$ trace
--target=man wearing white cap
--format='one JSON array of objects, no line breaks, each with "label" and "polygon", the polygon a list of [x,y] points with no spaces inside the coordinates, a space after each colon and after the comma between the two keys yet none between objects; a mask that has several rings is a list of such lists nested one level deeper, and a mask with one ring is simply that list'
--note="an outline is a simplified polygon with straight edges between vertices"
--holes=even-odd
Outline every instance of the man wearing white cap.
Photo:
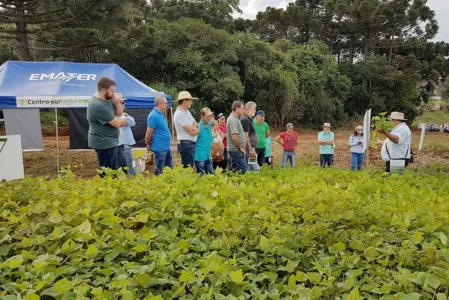
[{"label": "man wearing white cap", "polygon": [[197,98],[193,98],[190,93],[186,91],[181,91],[178,96],[178,106],[174,115],[174,124],[176,129],[178,141],[178,151],[181,155],[181,161],[184,168],[187,168],[188,166],[193,167],[195,163],[194,157],[196,144],[199,132],[199,128],[198,124],[195,120],[191,114],[189,110],[192,106],[193,100],[197,100]]},{"label": "man wearing white cap", "polygon": [[318,134],[318,140],[320,147],[320,166],[324,168],[327,163],[328,167],[333,166],[334,156],[334,150],[335,146],[334,141],[334,133],[330,131],[331,126],[330,123],[324,123],[323,127],[323,131]]},{"label": "man wearing white cap", "polygon": [[379,129],[378,132],[386,136],[386,139],[382,147],[381,154],[382,159],[386,162],[386,172],[391,172],[393,168],[401,172],[403,171],[410,161],[411,157],[411,149],[412,135],[410,130],[406,123],[407,119],[404,118],[404,114],[400,112],[392,112],[390,116],[390,120],[395,126],[391,132]]}]

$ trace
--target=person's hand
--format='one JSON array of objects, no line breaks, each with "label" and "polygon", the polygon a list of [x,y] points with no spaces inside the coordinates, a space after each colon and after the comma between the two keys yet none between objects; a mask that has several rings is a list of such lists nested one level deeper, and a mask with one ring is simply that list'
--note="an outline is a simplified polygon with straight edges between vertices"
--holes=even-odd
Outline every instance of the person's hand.
[{"label": "person's hand", "polygon": [[121,119],[121,125],[122,127],[127,126],[129,125],[129,121],[127,119],[123,119],[122,121]]},{"label": "person's hand", "polygon": [[255,158],[256,156],[256,154],[252,152],[249,154],[250,159],[251,158]]},{"label": "person's hand", "polygon": [[243,148],[238,149],[244,154],[242,155],[246,155],[246,150]]},{"label": "person's hand", "polygon": [[119,105],[120,103],[120,97],[117,95],[115,93],[112,99],[113,104],[115,105]]},{"label": "person's hand", "polygon": [[150,150],[151,152],[150,147],[152,145],[148,144],[147,143],[146,148],[149,153]]},{"label": "person's hand", "polygon": [[386,132],[386,131],[382,129],[378,129],[376,130],[378,133],[385,134]]}]

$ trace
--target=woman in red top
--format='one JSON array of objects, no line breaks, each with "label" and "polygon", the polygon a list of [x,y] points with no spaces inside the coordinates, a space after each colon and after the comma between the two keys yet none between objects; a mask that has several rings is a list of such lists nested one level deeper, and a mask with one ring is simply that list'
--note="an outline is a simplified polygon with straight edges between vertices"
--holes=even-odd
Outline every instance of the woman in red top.
[{"label": "woman in red top", "polygon": [[224,160],[218,163],[218,167],[219,165],[225,171],[228,165],[228,155],[227,146],[226,127],[226,118],[224,114],[223,113],[219,113],[217,116],[219,124],[219,128],[220,130],[224,135],[223,141],[224,147]]},{"label": "woman in red top", "polygon": [[287,127],[287,131],[283,132],[275,138],[275,142],[276,141],[283,146],[282,162],[282,166],[283,168],[287,167],[287,164],[289,160],[290,162],[291,167],[295,167],[296,153],[296,147],[298,144],[298,135],[293,130],[293,124],[288,122]]}]

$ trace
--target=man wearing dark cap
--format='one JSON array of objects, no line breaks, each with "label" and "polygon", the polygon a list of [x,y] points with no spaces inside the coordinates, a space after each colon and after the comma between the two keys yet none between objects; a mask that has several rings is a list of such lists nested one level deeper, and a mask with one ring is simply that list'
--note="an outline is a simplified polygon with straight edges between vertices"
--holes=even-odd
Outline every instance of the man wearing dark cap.
[{"label": "man wearing dark cap", "polygon": [[258,138],[258,143],[255,150],[256,151],[257,161],[259,166],[262,166],[265,161],[266,139],[269,135],[270,137],[270,132],[268,124],[264,121],[265,115],[264,111],[260,110],[256,112],[256,117],[253,122]]}]

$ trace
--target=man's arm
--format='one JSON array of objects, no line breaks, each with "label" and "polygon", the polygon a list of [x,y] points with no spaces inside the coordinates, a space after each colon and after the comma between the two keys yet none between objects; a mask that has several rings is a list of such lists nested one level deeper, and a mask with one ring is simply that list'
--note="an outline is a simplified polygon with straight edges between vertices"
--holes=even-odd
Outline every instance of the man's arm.
[{"label": "man's arm", "polygon": [[252,146],[250,142],[249,136],[249,132],[245,132],[246,140],[247,147],[250,154],[251,155],[253,148],[252,150]]},{"label": "man's arm", "polygon": [[[194,124],[190,125],[183,126],[183,127],[187,132],[189,135],[193,136],[197,136],[199,133],[199,129],[197,123],[195,122]],[[195,126],[196,123],[196,128]]]},{"label": "man's arm", "polygon": [[111,100],[114,106],[114,115],[118,117],[122,116],[123,114],[123,107],[120,103],[120,99],[117,97],[115,97]]},{"label": "man's arm", "polygon": [[145,137],[145,142],[147,150],[150,151],[151,141],[152,143],[152,137],[154,130],[154,128],[147,127],[147,129]]},{"label": "man's arm", "polygon": [[319,145],[323,146],[326,145],[333,145],[334,141],[333,137],[331,140],[324,140],[320,139],[320,135],[318,135],[318,139]]},{"label": "man's arm", "polygon": [[122,124],[120,118],[116,117],[114,117],[114,119],[107,123],[113,127],[118,128],[119,128],[123,125],[120,124]]},{"label": "man's arm", "polygon": [[279,144],[283,146],[283,139],[281,143],[281,138],[279,134],[275,139],[275,141],[279,143]]},{"label": "man's arm", "polygon": [[400,140],[399,136],[391,133],[392,132],[390,132],[383,130],[378,130],[379,133],[383,134],[391,141],[395,144],[398,144]]},{"label": "man's arm", "polygon": [[246,151],[245,150],[240,144],[239,138],[237,133],[233,133],[231,137],[233,142],[239,149],[244,155],[246,155]]},{"label": "man's arm", "polygon": [[129,122],[128,126],[129,125],[131,127],[135,126],[136,124],[134,117],[131,116],[126,113],[124,113],[126,117]]},{"label": "man's arm", "polygon": [[120,126],[122,127],[130,125],[129,124],[129,120],[125,118],[120,120],[121,121],[121,125]]}]

